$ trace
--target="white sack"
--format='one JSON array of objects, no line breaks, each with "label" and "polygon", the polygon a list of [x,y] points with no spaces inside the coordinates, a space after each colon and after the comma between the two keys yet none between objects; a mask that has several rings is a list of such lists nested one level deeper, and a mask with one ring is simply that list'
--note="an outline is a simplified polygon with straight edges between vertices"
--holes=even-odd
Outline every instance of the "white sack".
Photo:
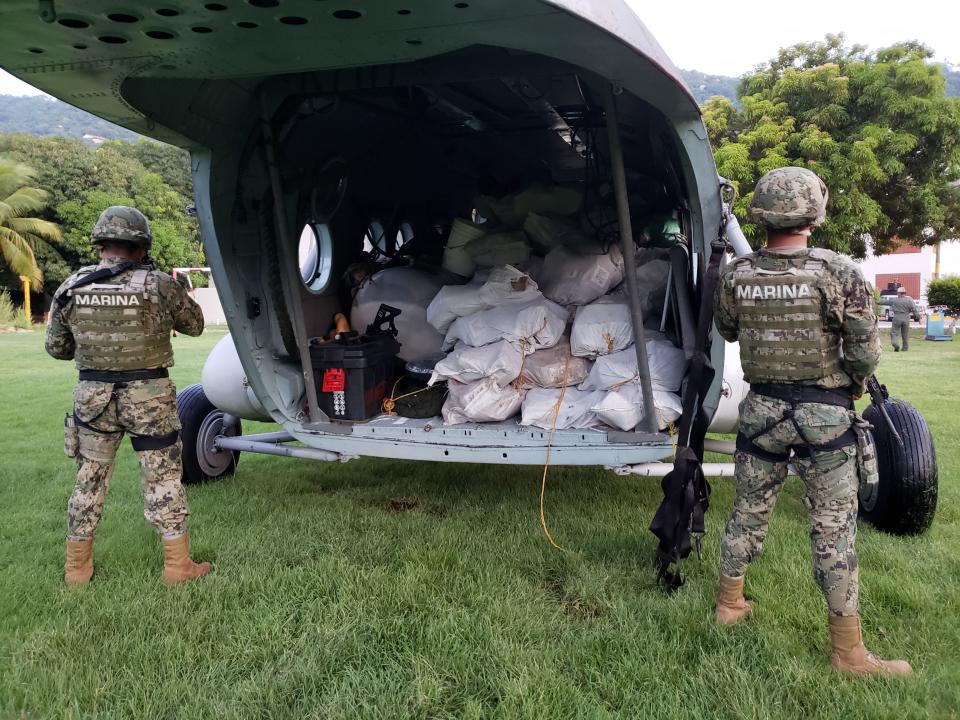
[{"label": "white sack", "polygon": [[[617,389],[609,391],[597,405],[591,407],[598,419],[607,424],[624,431],[629,431],[638,426],[645,415],[641,387],[634,383],[629,383]],[[676,421],[682,414],[682,404],[680,398],[674,393],[654,389],[653,394],[658,426],[661,429]]]},{"label": "white sack", "polygon": [[566,369],[566,386],[577,386],[586,379],[590,369],[590,362],[584,358],[571,356],[569,338],[565,335],[554,347],[538,350],[527,356],[523,362],[520,380],[521,388],[558,388],[564,385],[565,366],[569,357],[569,365]]},{"label": "white sack", "polygon": [[507,264],[526,262],[530,256],[530,248],[525,235],[522,231],[492,233],[470,241],[464,248],[474,263],[478,266],[492,267]]},{"label": "white sack", "polygon": [[539,299],[542,295],[536,282],[526,273],[506,263],[502,266],[491,269],[488,276],[478,292],[479,298],[489,307],[495,307],[508,302],[528,302]]},{"label": "white sack", "polygon": [[583,254],[576,253],[563,247],[556,247],[547,254],[543,268],[538,277],[541,290],[546,297],[562,305],[585,305],[608,293],[611,289],[623,281],[624,264],[619,247],[613,245],[606,254],[600,253],[598,248],[592,254],[589,248],[584,248]]},{"label": "white sack", "polygon": [[468,384],[452,381],[448,382],[448,395],[442,409],[444,424],[451,425],[472,422],[497,422],[505,420],[516,414],[520,408],[524,394],[509,385],[501,389],[491,377]]},{"label": "white sack", "polygon": [[474,283],[462,285],[447,285],[442,287],[427,307],[426,314],[427,321],[439,332],[445,333],[453,322],[459,317],[471,314],[487,308],[487,304],[479,298],[479,285]]},{"label": "white sack", "polygon": [[361,333],[372,323],[381,304],[385,303],[402,311],[395,321],[398,332],[397,339],[402,345],[398,356],[405,361],[441,351],[443,336],[427,322],[426,309],[440,288],[440,283],[432,274],[410,267],[396,267],[382,270],[373,275],[358,291],[350,315],[351,327]]},{"label": "white sack", "polygon": [[[679,390],[687,365],[683,350],[664,340],[647,340],[646,346],[652,389],[674,392]],[[621,351],[610,355],[598,357],[585,382],[579,387],[583,390],[610,390],[616,386],[630,382],[639,385],[635,349],[633,345]]]},{"label": "white sack", "polygon": [[[603,391],[582,391],[568,387],[565,391],[560,389],[534,389],[527,392],[522,407],[521,425],[532,426],[548,429],[554,428],[559,430],[573,428],[586,428],[596,426],[599,422],[591,408],[602,400],[605,394]],[[562,392],[563,396],[558,412],[557,406]]]},{"label": "white sack", "polygon": [[489,270],[484,282],[477,282],[477,277],[471,282],[465,285],[450,285],[442,287],[427,308],[427,321],[440,332],[445,333],[456,319],[509,302],[531,301],[541,297],[537,284],[525,273],[508,264]]},{"label": "white sack", "polygon": [[475,348],[505,339],[526,352],[555,345],[563,334],[568,316],[567,310],[543,298],[527,303],[510,303],[457,319],[451,326],[443,343],[445,349],[452,348],[459,340]]},{"label": "white sack", "polygon": [[617,352],[633,344],[634,340],[632,323],[629,306],[620,299],[605,295],[594,303],[577,309],[571,332],[571,353],[576,356],[592,358]]},{"label": "white sack", "polygon": [[437,363],[428,384],[432,385],[446,379],[455,380],[465,384],[489,377],[494,380],[498,386],[503,387],[517,378],[520,373],[523,360],[521,352],[506,340],[481,347],[461,346]]}]

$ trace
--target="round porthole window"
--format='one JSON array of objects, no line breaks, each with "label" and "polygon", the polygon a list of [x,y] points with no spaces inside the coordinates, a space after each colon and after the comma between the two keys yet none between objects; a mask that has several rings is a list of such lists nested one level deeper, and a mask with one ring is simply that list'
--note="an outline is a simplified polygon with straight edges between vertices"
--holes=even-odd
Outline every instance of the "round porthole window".
[{"label": "round porthole window", "polygon": [[379,255],[385,256],[389,256],[393,254],[396,248],[394,243],[388,242],[387,231],[383,224],[380,221],[374,220],[369,223],[364,238],[364,252],[369,253],[375,249]]},{"label": "round porthole window", "polygon": [[302,280],[307,288],[312,292],[320,293],[326,290],[331,280],[333,264],[333,244],[329,226],[323,223],[309,223],[304,226],[299,239],[298,254],[299,267]]}]

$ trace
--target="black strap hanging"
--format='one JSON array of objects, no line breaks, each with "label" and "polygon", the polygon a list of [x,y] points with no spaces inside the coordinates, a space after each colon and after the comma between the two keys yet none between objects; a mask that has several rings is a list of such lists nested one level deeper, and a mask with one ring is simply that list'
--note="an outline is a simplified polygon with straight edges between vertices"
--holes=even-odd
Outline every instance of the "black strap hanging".
[{"label": "black strap hanging", "polygon": [[700,554],[700,540],[705,532],[704,517],[709,504],[710,486],[702,471],[705,436],[710,420],[703,408],[703,401],[715,377],[715,368],[710,364],[711,332],[713,324],[713,297],[719,281],[719,267],[727,245],[719,239],[711,243],[711,254],[700,287],[700,298],[695,345],[683,398],[683,413],[680,422],[674,468],[661,481],[664,498],[649,528],[659,539],[656,555],[658,580],[668,592],[679,588],[683,583],[683,578],[674,566],[689,555],[695,540],[698,558]]}]

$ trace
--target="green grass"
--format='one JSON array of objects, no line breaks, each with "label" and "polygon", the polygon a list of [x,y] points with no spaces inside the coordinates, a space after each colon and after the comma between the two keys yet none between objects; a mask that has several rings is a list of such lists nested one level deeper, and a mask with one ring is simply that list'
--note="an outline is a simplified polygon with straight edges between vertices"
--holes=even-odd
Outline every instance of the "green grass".
[{"label": "green grass", "polygon": [[[711,617],[720,533],[732,500],[730,481],[715,481],[704,562],[687,561],[688,583],[678,594],[666,596],[655,587],[650,562],[655,540],[646,529],[661,496],[656,480],[617,477],[599,469],[553,469],[546,503],[553,533],[573,554],[550,549],[536,520],[539,469],[361,460],[338,466],[248,455],[230,480],[189,489],[195,556],[216,566],[211,577],[173,590],[161,584],[159,543],[143,517],[134,456],[124,443],[96,547],[96,576],[90,587],[68,590],[61,581],[66,502],[72,486],[73,464],[62,455],[61,420],[76,373],[71,365],[46,358],[39,332],[0,336],[0,718],[140,717],[145,718],[515,718],[948,718],[960,715],[960,538],[956,379],[960,343],[916,343],[909,354],[885,354],[880,379],[924,411],[937,437],[941,474],[940,508],[932,531],[919,538],[895,538],[862,526],[859,537],[863,612],[869,645],[880,654],[911,659],[918,674],[908,681],[838,679],[826,665],[826,610],[811,577],[807,523],[797,479],[790,480],[777,509],[764,555],[748,573],[748,594],[758,602],[754,619],[735,628],[717,628]],[[204,358],[220,332],[197,339],[177,338],[177,384],[196,382]]]}]

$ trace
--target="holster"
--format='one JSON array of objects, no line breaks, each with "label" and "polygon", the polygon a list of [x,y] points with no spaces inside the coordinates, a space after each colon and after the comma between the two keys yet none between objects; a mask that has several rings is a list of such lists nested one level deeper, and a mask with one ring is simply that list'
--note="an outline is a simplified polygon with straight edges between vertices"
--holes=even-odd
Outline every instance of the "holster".
[{"label": "holster", "polygon": [[79,453],[79,437],[78,428],[74,416],[70,413],[66,413],[64,420],[64,452],[68,458],[76,458]]},{"label": "holster", "polygon": [[870,485],[875,486],[879,483],[879,473],[876,447],[870,430],[873,426],[858,414],[853,412],[853,420],[852,429],[857,441],[857,465],[860,488]]}]

